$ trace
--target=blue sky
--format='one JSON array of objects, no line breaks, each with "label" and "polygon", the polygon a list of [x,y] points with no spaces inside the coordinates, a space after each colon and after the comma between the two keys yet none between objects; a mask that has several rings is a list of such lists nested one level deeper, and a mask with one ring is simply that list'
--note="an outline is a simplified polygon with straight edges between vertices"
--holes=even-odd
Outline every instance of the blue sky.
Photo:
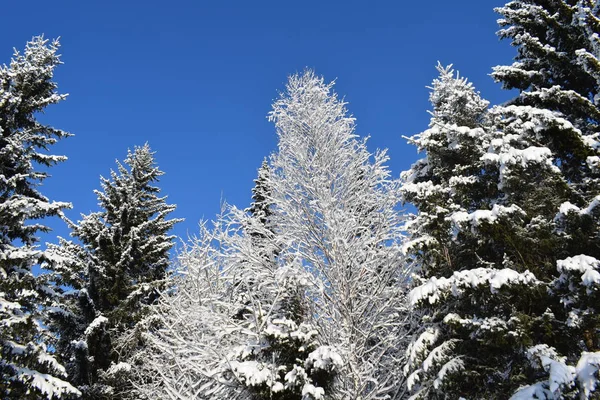
[{"label": "blue sky", "polygon": [[[222,199],[243,208],[249,204],[254,177],[263,158],[276,149],[277,139],[273,126],[265,119],[273,100],[283,88],[289,74],[311,67],[328,80],[337,79],[336,90],[347,99],[361,136],[370,135],[369,149],[388,148],[391,158],[390,167],[395,177],[418,158],[414,148],[402,138],[425,130],[429,121],[428,86],[436,75],[435,66],[438,60],[445,64],[451,63],[475,84],[484,97],[496,104],[511,97],[488,77],[493,65],[510,63],[515,53],[507,42],[500,42],[495,35],[497,15],[492,11],[503,1],[429,1],[425,2],[379,1],[168,1],[49,1],[29,0],[3,3],[3,21],[0,25],[0,61],[8,63],[13,47],[21,49],[32,36],[44,33],[47,38],[61,37],[63,61],[55,76],[61,92],[70,94],[66,101],[48,109],[41,119],[76,135],[55,146],[54,153],[67,155],[69,160],[51,170],[52,175],[40,190],[51,199],[72,202],[74,209],[67,215],[77,221],[79,214],[98,210],[93,190],[99,188],[99,175],[107,176],[116,159],[123,159],[128,148],[150,142],[162,171],[166,171],[159,186],[179,208],[172,215],[187,218],[173,232],[181,237],[197,232],[198,220],[212,218],[218,211]],[[50,224],[60,236],[69,234],[60,221]]]}]

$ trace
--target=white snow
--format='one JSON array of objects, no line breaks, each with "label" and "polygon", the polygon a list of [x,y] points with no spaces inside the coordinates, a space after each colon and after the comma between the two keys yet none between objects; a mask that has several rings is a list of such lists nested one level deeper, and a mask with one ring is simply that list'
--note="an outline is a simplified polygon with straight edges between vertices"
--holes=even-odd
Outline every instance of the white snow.
[{"label": "white snow", "polygon": [[600,143],[597,139],[597,136],[595,137],[584,135],[582,135],[581,138],[584,144],[593,149],[597,149],[600,148]]},{"label": "white snow", "polygon": [[0,293],[0,312],[7,313],[11,313],[14,311],[20,310],[21,306],[18,302],[14,302],[5,300]]},{"label": "white snow", "polygon": [[317,348],[317,349],[310,353],[305,361],[305,369],[313,368],[317,370],[325,370],[329,371],[341,368],[343,366],[343,362],[342,358],[332,347],[328,346],[321,346]]},{"label": "white snow", "polygon": [[573,204],[567,201],[563,203],[562,203],[559,208],[559,213],[563,215],[566,215],[570,212],[575,212],[579,213],[580,209],[580,208]]},{"label": "white snow", "polygon": [[117,375],[122,373],[126,373],[130,372],[132,368],[131,364],[123,362],[120,362],[116,364],[112,364],[107,371],[108,376],[109,375]]},{"label": "white snow", "polygon": [[588,156],[586,159],[586,163],[590,169],[595,170],[593,169],[598,169],[600,166],[600,157],[598,156]]},{"label": "white snow", "polygon": [[459,296],[465,288],[474,288],[485,285],[489,285],[491,292],[494,293],[502,287],[506,285],[520,284],[525,285],[533,285],[538,283],[537,279],[531,272],[527,271],[521,273],[509,268],[502,269],[484,268],[475,268],[475,269],[460,271],[455,271],[451,277],[447,278],[440,278],[432,277],[424,284],[413,289],[409,294],[409,298],[412,305],[427,299],[430,304],[434,304],[439,300],[441,296],[450,293],[455,296]]},{"label": "white snow", "polygon": [[581,357],[577,364],[576,369],[577,379],[582,387],[583,387],[585,396],[589,397],[591,393],[595,391],[598,383],[598,373],[600,370],[600,352],[583,352]]},{"label": "white snow", "polygon": [[107,323],[109,319],[105,317],[101,315],[101,316],[96,317],[88,326],[85,331],[85,335],[89,335],[96,329],[100,326]]},{"label": "white snow", "polygon": [[402,246],[402,253],[406,255],[410,251],[415,248],[417,249],[422,246],[426,246],[431,245],[436,243],[436,239],[432,236],[428,235],[424,235],[412,240],[406,240]]},{"label": "white snow", "polygon": [[47,353],[47,348],[43,344],[39,346],[40,350],[37,357],[40,364],[45,364],[49,366],[55,373],[61,376],[66,377],[67,375],[65,367],[58,362],[54,357]]},{"label": "white snow", "polygon": [[27,346],[19,344],[13,341],[9,340],[3,342],[4,346],[8,347],[10,353],[17,355],[24,355],[27,349]]},{"label": "white snow", "polygon": [[590,286],[600,284],[600,272],[597,270],[600,269],[600,261],[593,257],[582,254],[557,261],[557,270],[563,274],[566,272],[577,272],[581,273],[581,283],[585,286]]},{"label": "white snow", "polygon": [[464,368],[464,363],[461,357],[455,357],[442,366],[439,371],[436,378],[433,383],[434,388],[438,389],[442,385],[445,378],[448,373],[458,372]]},{"label": "white snow", "polygon": [[575,205],[567,201],[561,204],[559,208],[559,212],[555,218],[559,218],[562,216],[568,215],[568,213],[572,212],[576,213],[580,215],[590,215],[600,204],[600,195],[597,195],[588,205],[588,206],[582,209]]},{"label": "white snow", "polygon": [[510,148],[507,152],[504,152],[499,155],[499,162],[501,166],[520,164],[524,169],[530,164],[546,164],[549,166],[553,166],[552,161],[552,153],[550,149],[546,147],[542,147],[530,146],[530,147],[523,149]]},{"label": "white snow", "polygon": [[553,398],[552,394],[549,390],[545,388],[545,382],[542,382],[524,387],[518,390],[509,400],[528,400],[547,399],[551,399]]},{"label": "white snow", "polygon": [[294,365],[293,369],[287,373],[284,377],[286,383],[286,387],[292,387],[296,386],[301,383],[307,381],[308,377],[305,369],[298,365]]},{"label": "white snow", "polygon": [[453,187],[461,185],[466,185],[475,183],[480,179],[476,176],[452,176],[449,180],[449,184],[452,188]]},{"label": "white snow", "polygon": [[549,372],[549,376],[550,390],[554,393],[558,392],[563,386],[567,387],[571,385],[575,376],[576,372],[574,367],[565,364],[565,363],[556,361],[549,358],[543,358],[542,363],[545,369]]},{"label": "white snow", "polygon": [[436,185],[429,181],[424,182],[414,183],[407,182],[402,186],[401,190],[406,193],[410,193],[421,198],[426,198],[441,192],[446,192],[450,189],[440,185]]},{"label": "white snow", "polygon": [[451,221],[456,225],[467,223],[470,223],[475,228],[485,222],[491,224],[497,221],[499,218],[513,214],[524,214],[524,212],[521,208],[514,204],[508,207],[495,204],[491,210],[479,210],[469,213],[465,211],[458,211],[446,218]]},{"label": "white snow", "polygon": [[82,340],[74,340],[70,342],[72,344],[74,348],[79,349],[87,349],[88,347],[86,341]]},{"label": "white snow", "polygon": [[447,357],[451,350],[456,346],[457,340],[449,340],[444,342],[440,345],[433,349],[422,363],[422,369],[426,372],[433,366],[438,364]]},{"label": "white snow", "polygon": [[275,393],[277,393],[284,390],[284,385],[280,382],[275,382],[271,388],[271,391]]},{"label": "white snow", "polygon": [[317,387],[312,384],[308,383],[306,383],[303,387],[302,391],[302,395],[305,396],[310,395],[315,400],[319,400],[324,399],[324,389],[320,387]]},{"label": "white snow", "polygon": [[[538,382],[535,384],[519,389],[511,399],[530,399],[543,398],[554,399],[562,398],[561,394],[564,389],[572,387],[574,385],[577,374],[576,368],[565,363],[566,357],[560,356],[554,348],[544,344],[540,344],[530,347],[527,351],[527,356],[531,363],[532,367],[543,370],[548,373],[548,380]],[[545,397],[531,397],[534,396],[539,396],[541,393]]]},{"label": "white snow", "polygon": [[[409,390],[412,390],[415,385],[416,384],[421,380],[420,375],[423,371],[421,368],[417,369],[408,376],[406,380],[406,383]],[[413,398],[418,398],[416,397],[410,397]]]},{"label": "white snow", "polygon": [[[421,333],[417,339],[410,343],[406,351],[407,362],[404,368],[404,373],[407,374],[410,367],[415,365],[417,360],[419,360],[426,351],[437,339],[440,333],[439,328],[435,327],[428,327],[425,331]],[[418,376],[413,376],[413,380]]]},{"label": "white snow", "polygon": [[457,324],[478,329],[471,335],[475,336],[480,332],[495,332],[508,331],[509,327],[506,321],[500,318],[496,317],[478,318],[480,317],[466,318],[461,318],[457,313],[449,313],[444,317],[443,322],[446,324]]},{"label": "white snow", "polygon": [[81,397],[81,392],[67,382],[47,374],[40,373],[40,372],[23,367],[17,369],[16,377],[23,382],[29,382],[32,386],[36,388],[43,394],[47,395],[50,400],[54,398],[58,399],[62,398],[64,394],[74,394]]},{"label": "white snow", "polygon": [[253,386],[257,386],[265,383],[269,384],[271,381],[274,374],[268,366],[260,362],[254,361],[246,361],[240,362],[234,361],[230,361],[229,364],[233,373],[248,385]]}]

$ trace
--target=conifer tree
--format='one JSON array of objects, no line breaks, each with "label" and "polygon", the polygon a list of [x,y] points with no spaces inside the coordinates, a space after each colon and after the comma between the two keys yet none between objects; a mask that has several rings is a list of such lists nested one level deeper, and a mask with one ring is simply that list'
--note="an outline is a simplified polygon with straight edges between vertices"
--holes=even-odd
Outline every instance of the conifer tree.
[{"label": "conifer tree", "polygon": [[36,118],[48,106],[64,100],[66,96],[57,92],[57,86],[53,79],[54,70],[61,62],[58,54],[59,44],[57,40],[50,42],[40,36],[29,41],[23,53],[16,51],[9,65],[0,66],[0,227],[0,368],[0,397],[7,399],[61,398],[68,395],[78,395],[78,390],[68,383],[65,369],[57,360],[48,347],[50,335],[43,322],[42,309],[50,305],[55,293],[42,276],[33,276],[31,267],[44,262],[46,255],[36,244],[39,239],[36,234],[50,230],[40,222],[31,221],[59,215],[63,209],[70,207],[68,203],[50,202],[38,189],[48,175],[45,169],[65,160],[63,156],[51,155],[46,152],[59,140],[70,135],[66,132],[41,123]]},{"label": "conifer tree", "polygon": [[418,206],[419,212],[410,225],[411,239],[405,246],[421,268],[421,279],[409,297],[423,314],[423,329],[408,349],[409,384],[421,398],[457,397],[498,399],[571,398],[590,398],[596,389],[599,364],[597,307],[599,242],[597,166],[598,150],[594,78],[583,75],[593,57],[595,36],[588,33],[597,8],[585,2],[561,2],[514,1],[498,11],[506,16],[500,36],[513,38],[520,52],[515,65],[495,68],[494,76],[508,87],[524,90],[513,102],[484,111],[486,104],[466,81],[452,75],[452,70],[440,68],[440,78],[435,81],[431,98],[434,107],[430,129],[410,139],[428,154],[405,173],[404,198]]},{"label": "conifer tree", "polygon": [[[315,357],[322,355],[336,357],[325,347],[319,347],[315,338],[317,332],[308,322],[308,309],[304,303],[304,292],[306,284],[306,273],[291,260],[279,259],[281,244],[276,241],[276,227],[273,222],[271,170],[265,158],[260,169],[252,193],[253,202],[248,209],[249,218],[243,219],[246,235],[250,240],[252,251],[261,260],[258,266],[250,260],[247,264],[243,262],[235,270],[241,285],[238,289],[242,295],[246,296],[244,320],[252,334],[247,336],[244,344],[235,348],[228,358],[230,368],[226,369],[245,386],[253,399],[298,399],[317,399],[327,389],[335,375],[336,364],[315,365]],[[257,368],[266,379],[256,377]]]},{"label": "conifer tree", "polygon": [[498,33],[500,39],[511,39],[511,44],[518,50],[513,65],[495,67],[492,76],[507,89],[520,89],[520,94],[510,103],[558,112],[579,131],[568,135],[550,131],[538,139],[552,151],[555,162],[567,179],[579,202],[588,202],[599,189],[597,164],[587,158],[596,156],[600,118],[598,93],[600,88],[600,65],[598,59],[600,55],[600,24],[597,0],[555,0],[549,1],[529,0],[525,1],[517,0],[495,10],[504,17],[498,21],[502,28]]},{"label": "conifer tree", "polygon": [[255,180],[255,185],[252,189],[252,202],[250,206],[246,211],[259,220],[259,222],[265,226],[269,226],[270,218],[272,215],[271,205],[272,207],[272,190],[270,186],[271,171],[266,158],[265,157],[258,172],[258,176]]},{"label": "conifer tree", "polygon": [[168,232],[180,219],[166,219],[176,206],[166,204],[166,197],[159,197],[160,189],[155,185],[163,173],[155,164],[154,155],[147,144],[129,151],[124,164],[117,161],[117,171],[111,171],[111,179],[101,178],[102,191],[96,191],[101,210],[84,216],[77,224],[71,223],[72,235],[77,241],[61,240],[60,245],[52,247],[57,282],[72,288],[62,305],[69,313],[55,320],[61,336],[57,347],[65,359],[71,361],[69,366],[76,384],[87,398],[127,398],[130,391],[128,374],[135,365],[135,355],[143,343],[140,322],[157,299],[163,287],[169,265],[169,251],[174,244]]},{"label": "conifer tree", "polygon": [[[550,283],[548,291],[553,297],[555,306],[551,308],[558,321],[554,329],[557,333],[546,354],[534,345],[527,350],[540,354],[533,364],[529,378],[536,383],[524,387],[520,393],[542,392],[557,398],[596,398],[600,363],[600,321],[598,313],[600,242],[600,98],[600,6],[596,0],[564,1],[513,1],[495,10],[502,15],[500,37],[510,39],[519,53],[510,67],[496,67],[492,76],[506,88],[519,88],[521,92],[511,104],[540,109],[555,116],[558,128],[539,130],[528,139],[551,150],[555,168],[561,171],[566,189],[563,193],[551,197],[555,201],[553,234],[554,247],[546,259],[552,272],[539,278]],[[561,368],[566,372],[564,378],[556,378],[555,373]]]}]

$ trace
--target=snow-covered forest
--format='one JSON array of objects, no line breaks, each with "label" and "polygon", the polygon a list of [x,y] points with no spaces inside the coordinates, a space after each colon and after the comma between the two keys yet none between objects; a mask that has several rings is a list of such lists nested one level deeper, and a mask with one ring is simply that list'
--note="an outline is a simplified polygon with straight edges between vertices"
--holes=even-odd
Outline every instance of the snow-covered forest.
[{"label": "snow-covered forest", "polygon": [[[161,171],[149,143],[124,151],[124,159],[99,181],[98,209],[73,222],[63,211],[77,206],[45,197],[43,183],[57,163],[67,162],[65,156],[53,154],[53,146],[71,135],[38,119],[66,97],[53,77],[60,66],[59,41],[37,36],[0,68],[0,399],[184,399],[263,400],[504,399],[600,399],[600,30],[600,4],[595,0],[513,0],[498,9],[499,37],[514,45],[515,59],[492,69],[491,78],[515,96],[504,104],[491,104],[451,65],[437,65],[438,76],[429,84],[430,124],[406,140],[419,151],[419,158],[397,178],[389,169],[387,151],[370,151],[368,139],[357,136],[354,118],[332,83],[311,69],[291,75],[268,115],[278,138],[277,150],[258,167],[250,207],[244,209],[225,203],[219,216],[202,224],[179,251],[172,251],[176,238],[170,231],[180,220],[169,215],[175,210],[160,189]],[[49,217],[61,218],[69,228],[70,236],[41,243]]]}]

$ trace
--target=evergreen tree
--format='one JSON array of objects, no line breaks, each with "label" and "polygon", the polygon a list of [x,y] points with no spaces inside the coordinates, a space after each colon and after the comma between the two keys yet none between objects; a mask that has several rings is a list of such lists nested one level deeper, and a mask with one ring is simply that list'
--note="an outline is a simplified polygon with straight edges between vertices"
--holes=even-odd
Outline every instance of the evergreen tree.
[{"label": "evergreen tree", "polygon": [[[404,246],[420,267],[420,277],[410,295],[411,302],[423,313],[423,329],[408,349],[409,386],[416,390],[417,397],[431,399],[453,397],[497,399],[588,398],[595,389],[599,357],[594,341],[598,333],[596,311],[598,283],[598,226],[596,205],[598,193],[587,165],[597,150],[594,134],[582,131],[560,111],[524,104],[530,94],[522,94],[513,103],[486,110],[487,104],[466,80],[454,76],[451,69],[438,67],[441,76],[434,83],[431,98],[434,107],[430,128],[410,140],[428,154],[403,175],[405,199],[416,205],[419,213],[410,224],[411,240]],[[587,249],[574,241],[578,238],[586,240]]]},{"label": "evergreen tree", "polygon": [[[544,358],[538,347],[532,347],[527,351],[540,353],[529,379],[535,383],[524,388],[521,393],[545,392],[556,398],[598,398],[596,391],[600,358],[598,305],[600,244],[600,102],[600,23],[598,2],[594,0],[564,1],[514,1],[496,10],[502,15],[500,37],[510,39],[519,52],[512,66],[495,68],[492,76],[506,88],[519,88],[521,92],[511,103],[517,106],[537,108],[555,116],[557,128],[537,130],[528,140],[550,149],[556,169],[561,171],[566,189],[554,197],[554,208],[548,217],[554,212],[553,247],[544,258],[552,272],[540,277],[544,281],[551,281],[548,290],[555,305],[551,308],[557,320],[554,330],[558,333],[550,345],[548,358]],[[563,379],[554,377],[559,366],[568,371]]]},{"label": "evergreen tree", "polygon": [[70,225],[77,242],[62,240],[59,246],[54,246],[52,255],[59,284],[69,286],[73,289],[65,298],[63,308],[69,312],[60,314],[56,321],[60,334],[60,340],[57,346],[65,359],[72,361],[69,366],[76,384],[87,398],[127,398],[130,391],[128,374],[135,365],[135,353],[143,346],[142,333],[146,326],[137,326],[163,289],[169,263],[169,251],[173,245],[169,231],[180,219],[166,219],[176,206],[166,204],[166,197],[159,197],[160,189],[155,185],[163,173],[155,164],[153,153],[147,144],[129,151],[124,165],[117,161],[117,171],[111,171],[111,179],[101,178],[102,191],[96,191],[101,211],[85,215],[79,223]]},{"label": "evergreen tree", "polygon": [[[275,242],[274,231],[271,220],[272,212],[270,178],[271,172],[266,157],[258,171],[258,177],[254,180],[255,185],[252,189],[252,203],[245,211],[253,218],[249,219],[241,218],[241,221],[246,221],[245,231],[251,240],[254,250],[259,253],[262,258],[264,258],[265,266],[272,270],[276,268],[278,250]],[[248,297],[250,293],[245,293],[245,288],[250,291],[254,288],[249,287],[256,284],[256,277],[251,275],[255,272],[250,267],[246,272],[242,267],[241,271],[240,280],[237,284],[242,299],[238,299],[245,305],[236,313],[237,317],[242,318],[247,308],[251,301]],[[258,224],[259,229],[252,228]]]},{"label": "evergreen tree", "polygon": [[250,213],[253,217],[258,218],[259,222],[265,226],[269,226],[270,218],[273,213],[271,209],[272,203],[271,196],[272,198],[272,190],[270,186],[271,170],[265,157],[258,172],[258,177],[254,180],[255,185],[252,189],[252,202],[250,207],[246,211]]},{"label": "evergreen tree", "polygon": [[537,139],[551,150],[556,164],[562,171],[579,203],[590,202],[599,189],[598,165],[593,161],[596,153],[600,120],[600,112],[598,108],[600,83],[600,64],[598,60],[600,53],[600,25],[598,3],[594,0],[553,0],[549,1],[529,0],[517,0],[495,10],[504,17],[499,21],[502,28],[498,33],[500,38],[509,39],[518,52],[512,65],[495,67],[492,76],[507,89],[519,89],[520,93],[511,103],[557,112],[577,129],[569,134],[552,131],[545,132],[543,136],[539,133]]},{"label": "evergreen tree", "polygon": [[[243,317],[250,332],[242,345],[235,348],[228,358],[229,367],[225,371],[233,376],[245,386],[253,399],[317,399],[328,387],[335,373],[337,358],[328,348],[318,346],[315,340],[317,332],[308,322],[308,310],[303,301],[306,282],[305,272],[290,260],[279,259],[281,245],[276,240],[276,227],[273,223],[271,175],[271,170],[265,158],[260,169],[252,193],[253,202],[248,209],[249,218],[243,218],[246,236],[250,239],[252,251],[262,262],[258,265],[250,260],[234,269],[242,287],[237,288],[242,295],[246,297]],[[315,358],[322,355],[329,357],[332,362],[327,365],[315,364]],[[263,379],[258,377],[257,370],[261,371]]]},{"label": "evergreen tree", "polygon": [[59,140],[68,136],[67,132],[42,124],[36,118],[48,105],[55,104],[65,99],[66,95],[57,93],[57,86],[53,79],[54,70],[61,62],[58,54],[59,44],[57,40],[50,42],[42,37],[35,37],[27,44],[24,53],[15,52],[10,64],[0,67],[0,227],[0,383],[0,397],[7,399],[60,398],[70,394],[77,395],[79,391],[65,381],[67,376],[65,369],[56,359],[48,347],[50,335],[42,322],[41,309],[51,304],[54,293],[43,277],[33,276],[31,266],[42,263],[47,255],[36,246],[38,232],[48,232],[49,228],[40,223],[30,221],[60,215],[62,209],[70,207],[68,203],[51,202],[37,189],[48,176],[46,169],[66,159],[62,156],[51,155],[46,152]]}]

